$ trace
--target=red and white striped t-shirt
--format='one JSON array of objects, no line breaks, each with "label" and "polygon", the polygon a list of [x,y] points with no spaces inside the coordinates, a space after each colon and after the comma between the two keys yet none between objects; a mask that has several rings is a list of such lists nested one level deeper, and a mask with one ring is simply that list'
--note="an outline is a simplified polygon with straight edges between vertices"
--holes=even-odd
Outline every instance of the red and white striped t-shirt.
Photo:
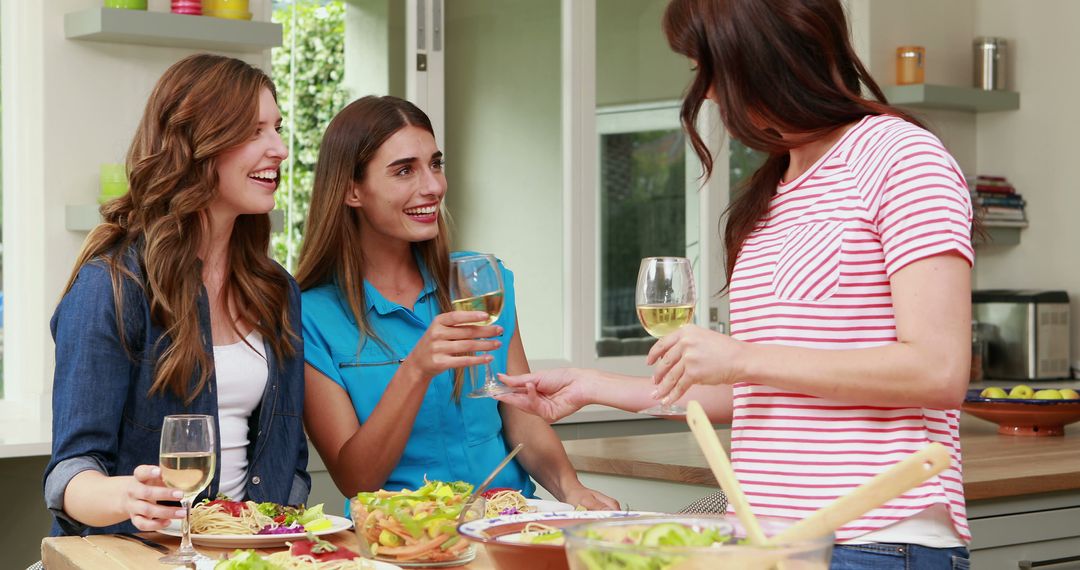
[{"label": "red and white striped t-shirt", "polygon": [[[766,215],[748,237],[738,255],[730,287],[731,334],[738,340],[831,350],[875,347],[897,341],[889,277],[912,262],[955,251],[972,263],[970,196],[959,168],[935,135],[893,116],[868,116],[854,126],[802,176],[779,186]],[[837,540],[850,540],[909,518],[936,504],[945,504],[958,536],[970,542],[963,492],[957,410],[855,405],[748,383],[735,385],[731,448],[733,466],[756,515],[802,518],[826,505],[930,442],[939,442],[951,450],[953,465],[941,474],[837,531]]]}]

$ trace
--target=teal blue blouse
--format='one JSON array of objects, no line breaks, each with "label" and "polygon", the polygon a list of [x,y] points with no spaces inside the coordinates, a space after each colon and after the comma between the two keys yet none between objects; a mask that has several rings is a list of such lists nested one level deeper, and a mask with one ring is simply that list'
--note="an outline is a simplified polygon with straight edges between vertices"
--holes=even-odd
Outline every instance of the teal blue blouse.
[{"label": "teal blue blouse", "polygon": [[[336,284],[325,284],[302,292],[302,314],[305,361],[348,392],[360,424],[368,420],[401,363],[416,345],[440,311],[435,284],[423,263],[416,258],[425,282],[412,310],[388,300],[365,280],[364,285],[367,316],[372,329],[389,346],[389,352],[376,341],[368,339],[361,346],[358,328],[343,293]],[[413,426],[402,424],[401,429],[412,429],[400,461],[382,487],[388,490],[415,489],[423,485],[424,479],[448,481],[462,480],[477,486],[508,452],[497,401],[490,398],[473,399],[463,396],[469,389],[470,374],[466,373],[463,394],[458,402],[453,399],[453,371],[448,371],[432,378]],[[500,264],[504,282],[504,308],[496,324],[503,327],[502,345],[493,355],[492,370],[496,373],[506,371],[508,350],[516,325],[513,274]],[[516,459],[499,473],[491,486],[519,489],[527,496],[533,496],[535,486]]]}]

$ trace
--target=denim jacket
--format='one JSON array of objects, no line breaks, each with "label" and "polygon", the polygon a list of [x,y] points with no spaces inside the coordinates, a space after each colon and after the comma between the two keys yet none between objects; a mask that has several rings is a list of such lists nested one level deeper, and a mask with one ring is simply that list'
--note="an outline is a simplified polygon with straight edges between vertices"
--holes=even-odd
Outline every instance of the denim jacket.
[{"label": "denim jacket", "polygon": [[[122,279],[124,339],[129,349],[122,347],[118,333],[113,291],[107,263],[101,259],[84,264],[71,288],[59,303],[50,323],[56,347],[53,395],[53,432],[52,455],[44,476],[45,503],[56,519],[51,534],[88,534],[136,531],[130,520],[108,527],[90,528],[70,518],[64,511],[63,496],[70,479],[84,470],[94,470],[109,476],[130,475],[138,464],[158,464],[160,433],[164,415],[190,413],[218,416],[215,375],[188,406],[168,390],[149,395],[155,364],[169,342],[159,342],[164,330],[151,320],[149,301],[141,287],[130,279]],[[279,363],[268,344],[265,351],[268,362],[268,379],[262,401],[250,418],[246,499],[296,505],[305,502],[311,487],[307,470],[307,446],[302,423],[304,387],[299,289],[291,277],[288,297],[290,326],[297,336],[294,355]],[[199,320],[207,353],[213,354],[208,298],[203,288],[198,299]],[[133,248],[125,257],[125,264],[142,283],[143,271]],[[199,498],[215,496],[219,489],[219,472],[215,472],[212,482]],[[220,466],[220,433],[217,462]]]}]

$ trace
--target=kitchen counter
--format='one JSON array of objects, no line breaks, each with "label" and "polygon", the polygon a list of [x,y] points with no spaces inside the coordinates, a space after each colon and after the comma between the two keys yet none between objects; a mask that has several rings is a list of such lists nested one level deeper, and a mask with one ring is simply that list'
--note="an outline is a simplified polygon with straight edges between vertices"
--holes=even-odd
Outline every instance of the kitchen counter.
[{"label": "kitchen counter", "polygon": [[[1080,424],[1067,425],[1065,437],[1029,437],[998,435],[996,425],[962,413],[960,425],[964,483],[969,521],[973,534],[972,567],[990,570],[1042,567],[1049,564],[1080,563]],[[625,507],[639,510],[674,511],[716,490],[717,484],[691,433],[676,433],[591,439],[564,442],[564,446],[583,483],[620,500]],[[730,431],[717,430],[725,446],[729,445]]]},{"label": "kitchen counter", "polygon": [[[998,435],[994,424],[963,414],[961,418],[961,444],[965,493],[969,501],[1060,491],[1080,491],[1080,425],[1066,427],[1066,437],[1027,437]],[[679,433],[591,439],[565,442],[565,448],[575,468],[585,472],[673,482],[692,485],[715,486],[715,480],[691,433]],[[731,436],[728,429],[717,430],[726,447]]]}]

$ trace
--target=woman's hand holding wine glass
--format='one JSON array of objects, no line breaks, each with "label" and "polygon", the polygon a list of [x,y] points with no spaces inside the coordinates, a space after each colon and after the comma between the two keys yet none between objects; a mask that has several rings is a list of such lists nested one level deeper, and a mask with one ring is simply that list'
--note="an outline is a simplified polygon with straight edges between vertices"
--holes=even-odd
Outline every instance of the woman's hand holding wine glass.
[{"label": "woman's hand holding wine glass", "polygon": [[173,506],[158,504],[162,501],[180,501],[184,492],[167,487],[161,476],[160,467],[155,465],[140,465],[135,470],[122,495],[123,511],[127,513],[133,525],[138,529],[144,531],[156,531],[167,527],[173,519],[183,518],[186,512]]},{"label": "woman's hand holding wine glass", "polygon": [[216,439],[214,430],[213,417],[206,415],[171,415],[164,418],[160,446],[160,478],[169,487],[182,493],[181,502],[185,515],[182,522],[182,539],[178,550],[160,559],[162,564],[184,565],[191,564],[205,557],[200,554],[192,547],[190,539],[190,512],[194,498],[207,487],[213,478],[216,460]]},{"label": "woman's hand holding wine glass", "polygon": [[498,349],[502,342],[496,340],[485,340],[502,334],[502,327],[494,326],[464,326],[473,324],[479,319],[485,319],[488,314],[476,311],[453,311],[438,315],[405,360],[403,367],[415,367],[422,378],[429,379],[448,370],[482,365],[491,361],[492,357],[487,354],[476,354]]},{"label": "woman's hand holding wine glass", "polygon": [[[461,257],[452,259],[449,283],[451,303],[455,311],[481,311],[488,317],[484,320],[463,324],[485,326],[490,325],[498,320],[504,304],[504,290],[501,271],[493,255],[481,254]],[[502,394],[513,393],[512,389],[500,383],[493,374],[490,365],[490,361],[485,361],[483,374],[477,367],[470,370],[475,389],[466,395],[475,398],[493,397]],[[482,385],[477,386],[477,378],[484,377]]]},{"label": "woman's hand holding wine glass", "polygon": [[[660,339],[693,321],[696,303],[696,288],[692,265],[688,259],[677,257],[651,257],[642,259],[639,271],[636,292],[636,301],[638,317],[642,325],[649,334]],[[667,403],[641,410],[642,414],[662,416],[685,415],[686,409]],[[656,379],[663,380],[663,376],[657,375]]]},{"label": "woman's hand holding wine glass", "polygon": [[741,367],[744,360],[745,344],[719,332],[688,324],[655,343],[647,357],[646,363],[654,367],[654,380],[657,384],[655,395],[662,401],[674,402],[681,398],[694,384],[707,385],[733,384],[745,375]]}]

